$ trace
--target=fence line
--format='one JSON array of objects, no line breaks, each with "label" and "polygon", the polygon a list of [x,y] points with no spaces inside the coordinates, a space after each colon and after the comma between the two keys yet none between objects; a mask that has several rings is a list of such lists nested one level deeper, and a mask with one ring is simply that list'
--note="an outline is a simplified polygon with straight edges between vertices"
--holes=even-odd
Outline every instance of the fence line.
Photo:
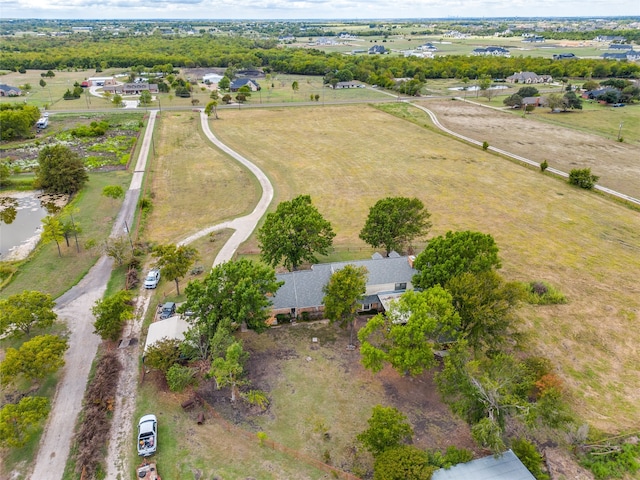
[{"label": "fence line", "polygon": [[240,435],[251,441],[258,443],[262,446],[266,446],[272,449],[286,454],[306,463],[311,466],[328,473],[334,474],[338,478],[345,480],[361,480],[360,478],[350,473],[322,462],[298,451],[285,446],[273,440],[265,438],[259,438],[257,434],[245,430],[229,422],[220,416],[216,410],[202,398],[198,397],[200,401],[224,428],[229,432]]}]

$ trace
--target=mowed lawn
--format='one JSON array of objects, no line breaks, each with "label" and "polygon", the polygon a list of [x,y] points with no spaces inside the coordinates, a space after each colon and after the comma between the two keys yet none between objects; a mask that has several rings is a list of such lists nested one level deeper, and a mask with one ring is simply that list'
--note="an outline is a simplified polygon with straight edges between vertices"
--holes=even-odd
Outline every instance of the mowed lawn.
[{"label": "mowed lawn", "polygon": [[152,200],[154,206],[143,233],[144,240],[160,243],[175,243],[202,229],[248,213],[252,210],[261,194],[259,184],[242,166],[209,144],[200,133],[200,115],[194,112],[170,113],[164,112],[158,121],[154,135],[155,145],[151,153],[151,165],[145,180],[145,190]]},{"label": "mowed lawn", "polygon": [[[561,290],[570,299],[567,305],[547,307],[525,307],[520,311],[529,335],[529,351],[552,358],[569,389],[576,412],[595,427],[609,431],[625,431],[640,426],[640,360],[638,320],[640,309],[640,288],[636,279],[640,266],[640,215],[594,193],[576,189],[566,183],[442,136],[369,106],[330,106],[313,108],[223,111],[220,120],[210,120],[214,132],[227,144],[255,162],[269,175],[276,188],[274,206],[299,194],[307,194],[336,230],[336,249],[367,247],[357,238],[371,205],[385,196],[418,196],[432,213],[433,226],[430,237],[451,230],[477,230],[495,236],[503,263],[502,272],[508,280],[546,280]],[[255,251],[255,239],[247,244],[246,251]]]}]

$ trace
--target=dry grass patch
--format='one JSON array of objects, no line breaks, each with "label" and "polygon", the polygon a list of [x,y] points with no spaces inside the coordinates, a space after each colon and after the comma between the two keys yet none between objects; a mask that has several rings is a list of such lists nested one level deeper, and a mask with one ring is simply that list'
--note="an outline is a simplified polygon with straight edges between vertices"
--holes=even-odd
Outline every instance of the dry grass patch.
[{"label": "dry grass patch", "polygon": [[[217,136],[256,163],[271,177],[277,191],[274,204],[307,192],[337,233],[335,244],[340,248],[365,246],[357,237],[371,205],[387,195],[418,196],[432,213],[433,236],[452,230],[470,229],[492,234],[500,247],[504,273],[510,280],[546,280],[568,296],[568,305],[524,308],[521,313],[531,337],[530,351],[547,355],[556,363],[574,395],[576,411],[599,428],[616,431],[640,426],[640,371],[628,367],[640,364],[640,333],[636,327],[640,310],[640,289],[636,278],[640,267],[640,219],[636,213],[593,193],[573,188],[567,184],[430,131],[373,108],[361,106],[223,112],[223,120],[214,125]],[[557,152],[557,159],[571,156],[578,147],[565,136],[559,138],[552,132],[558,128],[546,125],[535,136]],[[497,146],[504,137],[523,139],[522,134],[505,134],[506,124],[487,132],[486,141]],[[584,139],[588,145],[602,145],[602,139]],[[483,122],[483,118],[467,117],[464,121]],[[606,147],[626,148],[625,144],[613,144]],[[255,248],[255,241],[246,248]]]},{"label": "dry grass patch", "polygon": [[151,165],[147,188],[153,198],[154,207],[143,234],[145,239],[159,243],[176,242],[204,228],[250,212],[261,194],[257,181],[239,164],[212,146],[201,135],[194,133],[200,131],[200,116],[194,112],[172,114],[163,112],[155,134],[155,156]]}]

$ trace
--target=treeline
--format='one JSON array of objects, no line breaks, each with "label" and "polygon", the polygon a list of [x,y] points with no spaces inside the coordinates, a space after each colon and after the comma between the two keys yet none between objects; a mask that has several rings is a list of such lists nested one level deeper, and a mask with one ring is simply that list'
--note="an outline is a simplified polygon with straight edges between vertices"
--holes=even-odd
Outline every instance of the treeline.
[{"label": "treeline", "polygon": [[388,85],[395,78],[415,78],[421,81],[440,78],[504,78],[518,71],[531,71],[559,78],[567,77],[596,78],[616,77],[633,78],[640,76],[640,64],[600,59],[581,59],[557,61],[551,59],[534,57],[493,58],[465,56],[442,56],[430,59],[384,55],[349,56],[337,53],[325,53],[314,49],[276,48],[275,40],[256,40],[239,37],[216,37],[209,35],[198,37],[166,37],[154,35],[146,37],[113,38],[108,40],[78,37],[64,38],[5,38],[0,46],[0,68],[9,70],[34,69],[44,70],[128,68],[142,65],[150,69],[155,65],[171,64],[175,67],[214,67],[261,68],[268,72],[308,75],[322,75],[339,70],[350,70],[356,80],[379,85]]}]

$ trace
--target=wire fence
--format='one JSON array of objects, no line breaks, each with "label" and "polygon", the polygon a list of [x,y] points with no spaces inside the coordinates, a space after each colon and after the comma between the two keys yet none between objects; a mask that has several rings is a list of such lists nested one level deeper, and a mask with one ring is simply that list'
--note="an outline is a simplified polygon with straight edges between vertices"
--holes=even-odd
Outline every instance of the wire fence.
[{"label": "wire fence", "polygon": [[307,455],[283,445],[273,440],[255,433],[247,431],[229,422],[220,416],[214,408],[203,399],[199,399],[208,411],[223,427],[226,431],[243,437],[250,441],[257,443],[261,446],[270,448],[275,451],[283,453],[320,470],[330,474],[335,478],[346,480],[361,480],[361,478],[335,467],[327,464]]}]

